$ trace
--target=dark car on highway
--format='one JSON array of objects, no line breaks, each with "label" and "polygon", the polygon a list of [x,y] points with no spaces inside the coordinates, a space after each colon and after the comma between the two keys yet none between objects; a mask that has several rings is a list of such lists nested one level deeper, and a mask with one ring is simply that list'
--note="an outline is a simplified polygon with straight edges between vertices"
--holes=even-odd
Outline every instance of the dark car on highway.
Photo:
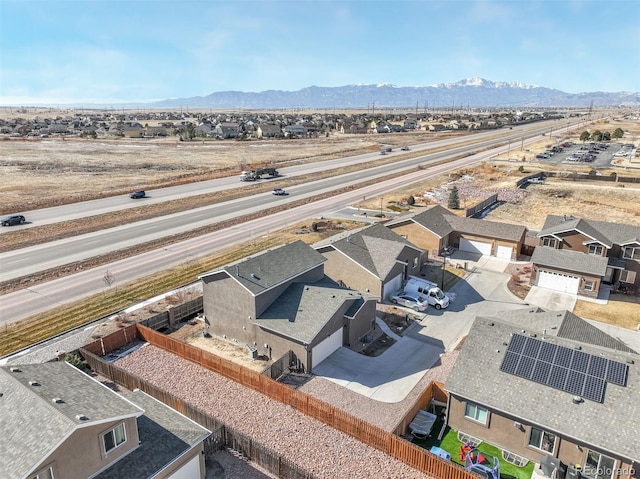
[{"label": "dark car on highway", "polygon": [[130,198],[135,199],[145,198],[146,196],[146,195],[145,191],[141,190],[133,192],[133,193],[129,194]]},{"label": "dark car on highway", "polygon": [[4,226],[11,226],[24,223],[26,220],[24,216],[20,215],[13,215],[6,217],[1,220],[1,225]]}]

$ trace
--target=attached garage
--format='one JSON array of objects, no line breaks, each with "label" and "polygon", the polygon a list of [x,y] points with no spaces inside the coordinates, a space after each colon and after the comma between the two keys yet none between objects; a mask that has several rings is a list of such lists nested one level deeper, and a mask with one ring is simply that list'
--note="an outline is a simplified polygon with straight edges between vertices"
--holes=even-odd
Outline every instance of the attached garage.
[{"label": "attached garage", "polygon": [[460,245],[459,247],[460,251],[464,251],[478,254],[487,255],[491,255],[492,249],[492,245],[493,244],[474,240],[468,240],[464,238],[460,238]]},{"label": "attached garage", "polygon": [[383,285],[383,299],[386,299],[402,287],[402,274],[395,277]]},{"label": "attached garage", "polygon": [[312,362],[311,369],[320,364],[320,363],[343,345],[343,330],[340,328],[312,349]]},{"label": "attached garage", "polygon": [[513,248],[511,246],[507,246],[497,245],[496,257],[510,260],[512,257]]},{"label": "attached garage", "polygon": [[540,270],[538,272],[538,279],[537,286],[561,292],[573,294],[577,294],[580,282],[580,278],[569,274]]}]

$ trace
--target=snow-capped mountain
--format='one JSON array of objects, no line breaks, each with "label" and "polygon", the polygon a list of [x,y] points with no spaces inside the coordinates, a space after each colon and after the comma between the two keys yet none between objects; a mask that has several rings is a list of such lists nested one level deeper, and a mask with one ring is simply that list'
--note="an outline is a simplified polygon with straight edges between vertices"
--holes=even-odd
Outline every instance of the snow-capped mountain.
[{"label": "snow-capped mountain", "polygon": [[236,109],[337,108],[435,108],[468,107],[483,108],[590,107],[592,103],[595,107],[612,106],[640,106],[640,92],[593,92],[572,94],[549,88],[516,82],[495,82],[480,78],[471,78],[452,83],[441,83],[430,86],[403,87],[389,84],[365,85],[349,85],[338,87],[323,87],[313,86],[296,91],[269,90],[260,92],[242,92],[238,91],[216,92],[204,97],[196,97],[165,100],[153,103],[152,107],[162,107],[173,108],[183,106],[198,108]]}]

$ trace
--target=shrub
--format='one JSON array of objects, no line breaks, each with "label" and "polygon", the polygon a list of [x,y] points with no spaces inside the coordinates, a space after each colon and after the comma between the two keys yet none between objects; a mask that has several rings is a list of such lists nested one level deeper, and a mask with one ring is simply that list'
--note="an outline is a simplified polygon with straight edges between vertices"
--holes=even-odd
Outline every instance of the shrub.
[{"label": "shrub", "polygon": [[415,198],[411,194],[407,199],[407,201],[406,201],[408,205],[413,206],[415,203]]}]

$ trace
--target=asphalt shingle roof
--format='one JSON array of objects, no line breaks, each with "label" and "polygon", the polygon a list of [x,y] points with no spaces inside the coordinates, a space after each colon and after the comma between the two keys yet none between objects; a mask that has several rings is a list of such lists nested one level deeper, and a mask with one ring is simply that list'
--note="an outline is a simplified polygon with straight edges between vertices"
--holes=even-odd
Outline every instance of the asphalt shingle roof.
[{"label": "asphalt shingle roof", "polygon": [[347,302],[349,303],[348,312],[353,313],[353,307],[361,305],[362,301],[375,300],[375,296],[341,287],[326,276],[323,280],[312,283],[292,283],[279,298],[255,320],[256,324],[264,328],[278,333],[304,344],[309,344],[313,341],[320,331],[341,307]]},{"label": "asphalt shingle roof", "polygon": [[543,246],[537,246],[531,257],[531,262],[537,265],[569,271],[600,276],[605,276],[609,259],[606,257],[598,256],[570,250],[564,250]]},{"label": "asphalt shingle roof", "polygon": [[[324,263],[327,259],[302,241],[297,241],[271,249],[226,265],[222,270],[237,281],[250,292],[256,295],[276,285],[292,279]],[[203,274],[200,278],[219,273],[221,269]]]},{"label": "asphalt shingle roof", "polygon": [[140,446],[109,468],[97,475],[94,479],[146,479],[152,476],[190,449],[200,444],[211,432],[138,389],[132,392],[122,392],[122,396],[144,409],[145,414],[137,419]]},{"label": "asphalt shingle roof", "polygon": [[[553,334],[549,328],[544,334],[541,325],[548,327],[554,322],[552,316],[558,312],[540,312],[525,310],[517,313],[522,315],[519,321],[514,321],[507,315],[494,318],[478,317],[473,324],[451,373],[444,386],[451,393],[493,410],[502,412],[575,440],[635,461],[640,460],[640,442],[636,439],[640,426],[640,366],[635,355],[565,338],[577,335],[565,331],[562,337]],[[578,405],[572,402],[572,394],[500,371],[501,366],[511,335],[516,333],[523,334],[535,333],[541,339],[572,348],[579,345],[584,352],[623,362],[634,361],[628,364],[627,386],[623,387],[612,383],[607,384],[603,403],[586,400]],[[577,318],[568,318],[565,329],[583,328],[585,322]]]},{"label": "asphalt shingle roof", "polygon": [[[0,476],[4,479],[22,478],[52,452],[62,439],[68,436],[77,429],[117,418],[132,417],[142,415],[142,410],[91,378],[76,368],[64,362],[51,362],[47,363],[0,367],[0,420],[2,427],[0,438]],[[52,400],[59,397],[63,402],[57,403]],[[77,415],[83,415],[88,419],[79,419]],[[38,385],[30,385],[30,381],[36,381]],[[11,368],[17,368],[20,370],[12,373]]]},{"label": "asphalt shingle roof", "polygon": [[614,244],[623,245],[637,242],[640,238],[640,227],[633,225],[591,220],[581,219],[556,215],[548,215],[542,229],[538,235],[539,237],[556,233],[573,230],[577,230],[597,239],[597,240],[610,247]]}]

